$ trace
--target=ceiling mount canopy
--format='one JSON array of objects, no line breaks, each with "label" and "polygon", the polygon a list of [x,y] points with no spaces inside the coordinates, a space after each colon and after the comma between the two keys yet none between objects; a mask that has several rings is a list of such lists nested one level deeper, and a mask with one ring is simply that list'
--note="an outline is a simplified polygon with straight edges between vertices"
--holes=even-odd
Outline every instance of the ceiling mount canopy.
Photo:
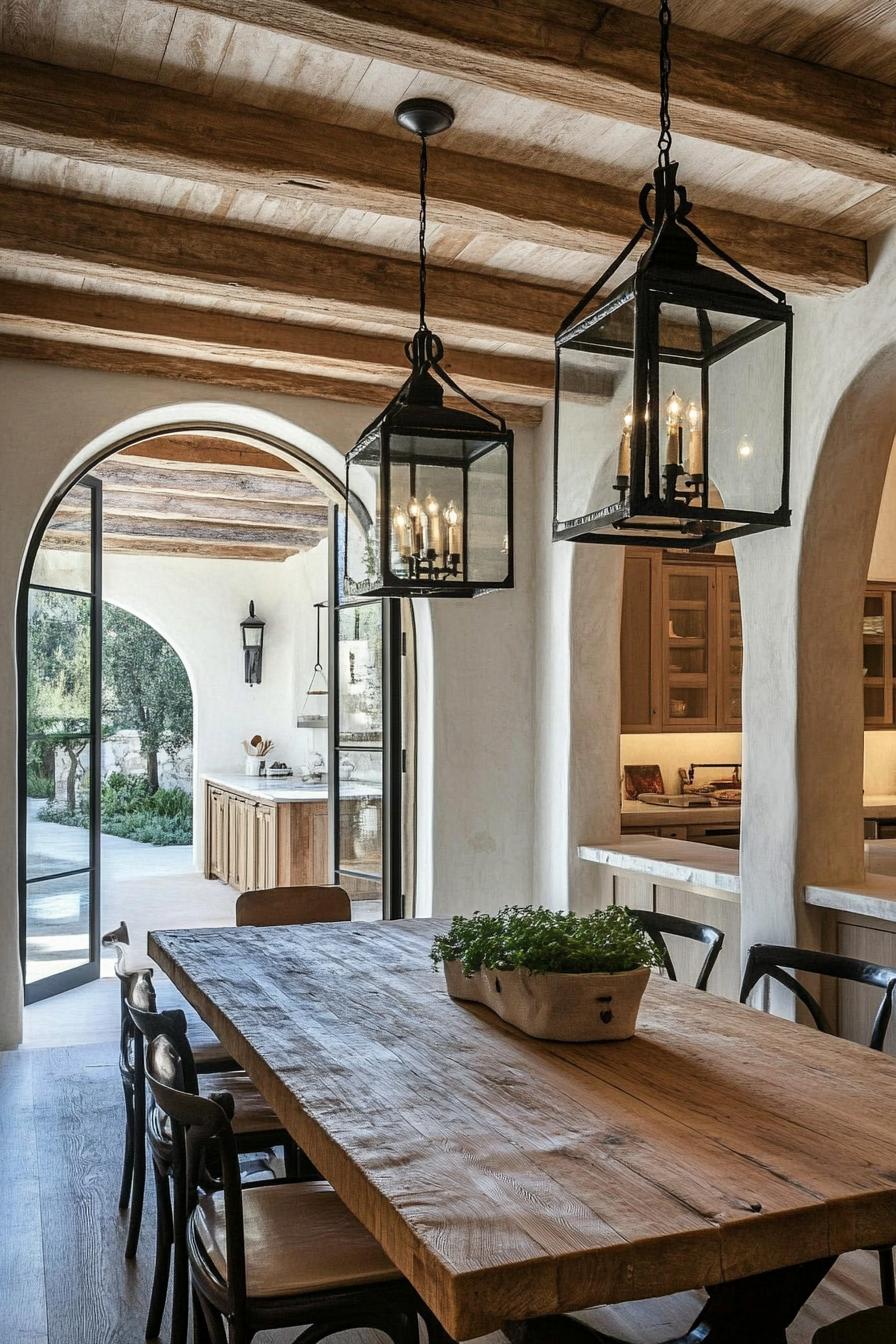
[{"label": "ceiling mount canopy", "polygon": [[[465,392],[443,368],[444,343],[428,326],[426,314],[426,254],[428,139],[452,126],[455,112],[448,104],[427,98],[403,101],[394,112],[397,123],[419,138],[419,318],[417,330],[404,348],[411,373],[384,411],[364,430],[347,457],[347,504],[344,601],[400,596],[469,597],[492,589],[512,587],[512,435],[503,418]],[[445,392],[454,393],[454,405],[445,405]]]},{"label": "ceiling mount canopy", "polygon": [[[784,295],[719,248],[690,218],[692,207],[671,157],[669,2],[660,3],[660,129],[657,167],[640,195],[641,224],[626,246],[565,319],[556,336],[554,539],[696,549],[751,532],[788,525],[792,313]],[[612,277],[647,236],[651,239],[632,275],[603,299],[599,297]],[[699,260],[700,243],[727,269],[706,266]],[[612,397],[605,397],[608,380],[615,386]]]}]

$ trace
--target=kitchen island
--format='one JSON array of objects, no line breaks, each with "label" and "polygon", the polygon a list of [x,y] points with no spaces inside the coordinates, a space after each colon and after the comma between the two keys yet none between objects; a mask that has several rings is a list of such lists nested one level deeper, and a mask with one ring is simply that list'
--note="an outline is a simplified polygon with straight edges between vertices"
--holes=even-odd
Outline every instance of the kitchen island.
[{"label": "kitchen island", "polygon": [[331,881],[328,854],[328,808],[326,783],[306,784],[292,777],[278,778],[254,777],[224,772],[202,777],[205,794],[205,835],[203,869],[206,878],[222,880],[239,892],[268,887],[326,883]]},{"label": "kitchen island", "polygon": [[[654,835],[628,835],[610,845],[581,845],[578,850],[579,858],[601,866],[610,878],[605,904],[616,904],[673,915],[710,925],[723,931],[725,941],[709,985],[710,991],[736,1001],[741,979],[740,948],[740,882],[738,849]],[[706,953],[702,945],[669,936],[668,942],[673,960],[681,979],[693,984]]]}]

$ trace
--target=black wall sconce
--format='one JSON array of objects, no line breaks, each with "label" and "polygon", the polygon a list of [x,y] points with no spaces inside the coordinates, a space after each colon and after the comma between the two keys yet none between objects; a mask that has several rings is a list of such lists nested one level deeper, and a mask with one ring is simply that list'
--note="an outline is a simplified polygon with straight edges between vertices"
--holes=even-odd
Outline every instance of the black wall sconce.
[{"label": "black wall sconce", "polygon": [[265,621],[255,615],[254,601],[249,602],[249,615],[241,623],[242,640],[245,664],[245,680],[250,686],[260,684],[262,679],[262,659]]}]

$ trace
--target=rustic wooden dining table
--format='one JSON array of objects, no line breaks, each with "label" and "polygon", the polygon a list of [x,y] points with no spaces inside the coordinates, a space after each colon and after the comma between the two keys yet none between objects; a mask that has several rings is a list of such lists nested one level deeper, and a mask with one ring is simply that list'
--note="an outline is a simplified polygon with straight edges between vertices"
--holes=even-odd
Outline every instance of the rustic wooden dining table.
[{"label": "rustic wooden dining table", "polygon": [[592,1341],[606,1338],[564,1312],[706,1286],[707,1302],[687,1340],[716,1344],[784,1344],[786,1328],[840,1252],[896,1242],[896,1062],[881,1054],[653,976],[633,1040],[584,1046],[536,1041],[503,1024],[484,1007],[451,1001],[427,957],[432,938],[445,925],[429,921],[173,931],[150,933],[148,951],[244,1068],[311,1160],[400,1268],[453,1340],[465,1340],[502,1327],[513,1341]]}]

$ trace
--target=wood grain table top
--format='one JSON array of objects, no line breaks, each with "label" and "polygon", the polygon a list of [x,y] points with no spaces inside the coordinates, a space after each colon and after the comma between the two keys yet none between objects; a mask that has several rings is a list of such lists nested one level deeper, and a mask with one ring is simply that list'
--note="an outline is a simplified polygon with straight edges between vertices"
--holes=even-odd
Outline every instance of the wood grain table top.
[{"label": "wood grain table top", "polygon": [[305,1151],[458,1341],[485,1333],[510,1320],[669,1293],[896,1240],[896,1062],[883,1055],[652,976],[636,1037],[627,1042],[584,1045],[538,1042],[499,1022],[487,1009],[449,999],[426,954],[439,922],[419,921],[159,932],[149,936],[149,952],[250,1075]]}]

